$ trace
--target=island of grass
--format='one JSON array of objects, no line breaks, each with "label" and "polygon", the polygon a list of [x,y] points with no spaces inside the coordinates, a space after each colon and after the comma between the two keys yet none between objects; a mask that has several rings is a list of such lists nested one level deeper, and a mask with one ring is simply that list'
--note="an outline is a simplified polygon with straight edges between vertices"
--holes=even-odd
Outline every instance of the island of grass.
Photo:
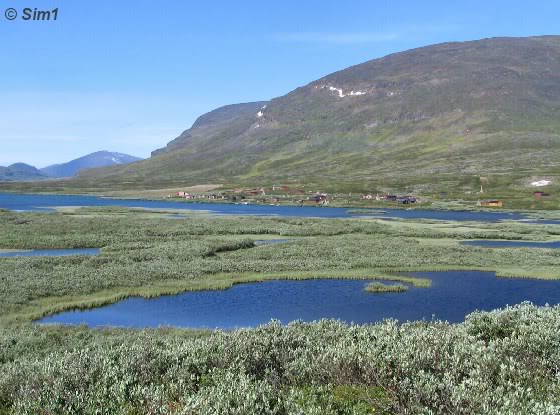
[{"label": "island of grass", "polygon": [[365,287],[365,291],[372,293],[390,293],[405,292],[408,290],[408,286],[400,283],[394,284],[387,284],[379,282],[370,282]]}]

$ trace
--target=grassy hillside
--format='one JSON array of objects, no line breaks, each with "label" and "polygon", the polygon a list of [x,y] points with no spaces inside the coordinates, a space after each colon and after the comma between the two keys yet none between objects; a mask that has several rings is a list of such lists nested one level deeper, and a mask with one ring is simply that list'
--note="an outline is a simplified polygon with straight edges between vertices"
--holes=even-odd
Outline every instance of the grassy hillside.
[{"label": "grassy hillside", "polygon": [[354,66],[320,79],[267,103],[254,103],[222,108],[206,115],[164,149],[156,151],[151,159],[133,165],[88,171],[72,182],[54,184],[52,188],[97,191],[112,189],[150,189],[192,184],[265,185],[276,183],[299,183],[328,190],[380,190],[399,189],[417,192],[452,191],[458,188],[468,191],[478,191],[481,177],[488,178],[488,185],[503,193],[526,189],[531,181],[546,178],[555,183],[560,175],[560,36],[524,38],[496,38],[470,42],[441,44],[395,54]]}]

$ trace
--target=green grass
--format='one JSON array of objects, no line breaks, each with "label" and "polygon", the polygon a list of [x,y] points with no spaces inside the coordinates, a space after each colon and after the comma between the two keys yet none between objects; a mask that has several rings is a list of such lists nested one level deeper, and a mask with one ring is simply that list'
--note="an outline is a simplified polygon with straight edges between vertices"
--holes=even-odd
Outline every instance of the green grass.
[{"label": "green grass", "polygon": [[365,291],[373,293],[379,293],[404,292],[408,291],[408,287],[403,284],[386,284],[378,282],[368,283],[365,288]]}]

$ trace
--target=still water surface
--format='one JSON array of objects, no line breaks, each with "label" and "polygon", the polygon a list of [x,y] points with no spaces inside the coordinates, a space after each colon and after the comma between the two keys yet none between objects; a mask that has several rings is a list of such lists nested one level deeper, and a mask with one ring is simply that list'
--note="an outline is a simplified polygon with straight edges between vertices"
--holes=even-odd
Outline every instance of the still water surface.
[{"label": "still water surface", "polygon": [[519,241],[496,240],[471,240],[467,241],[463,241],[460,243],[464,245],[485,247],[492,248],[537,248],[560,249],[560,241],[548,242]]},{"label": "still water surface", "polygon": [[100,249],[96,248],[80,248],[76,249],[54,249],[36,250],[22,251],[0,252],[0,257],[30,257],[53,256],[76,256],[78,255],[95,256],[100,254]]},{"label": "still water surface", "polygon": [[326,318],[333,318],[356,323],[372,323],[388,318],[395,318],[401,321],[437,318],[454,322],[463,321],[465,315],[476,310],[490,310],[512,304],[529,301],[539,305],[560,303],[560,281],[551,281],[528,279],[496,278],[492,272],[454,271],[450,272],[418,272],[409,275],[432,279],[434,285],[430,288],[409,287],[409,291],[402,293],[369,293],[363,290],[368,281],[362,280],[326,279],[293,281],[281,280],[236,285],[227,290],[190,292],[177,295],[148,299],[133,297],[114,304],[85,311],[70,311],[44,318],[41,323],[85,324],[92,326],[157,327],[163,325],[197,328],[220,328],[227,329],[256,326],[277,319],[285,323],[295,320],[311,321]]},{"label": "still water surface", "polygon": [[[0,193],[0,209],[5,209],[23,211],[53,211],[56,207],[73,206],[77,207],[94,206],[111,206],[134,207],[162,209],[182,209],[200,211],[208,211],[215,214],[224,215],[257,215],[292,217],[346,218],[363,216],[363,213],[349,213],[348,208],[339,208],[304,206],[243,205],[219,203],[188,203],[184,202],[116,199],[91,196],[18,194]],[[528,220],[525,215],[518,213],[501,212],[449,211],[427,210],[414,208],[410,210],[400,209],[384,209],[380,217],[389,218],[418,219],[497,222],[504,220]],[[560,224],[560,221],[544,220],[539,220],[538,223]]]}]

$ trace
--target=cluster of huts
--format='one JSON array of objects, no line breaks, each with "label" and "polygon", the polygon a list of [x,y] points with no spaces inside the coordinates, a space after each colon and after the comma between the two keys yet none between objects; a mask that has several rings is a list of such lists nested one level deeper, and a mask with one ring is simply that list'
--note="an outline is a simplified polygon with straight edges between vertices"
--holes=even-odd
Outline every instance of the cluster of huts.
[{"label": "cluster of huts", "polygon": [[313,195],[301,200],[299,200],[299,203],[306,204],[317,204],[326,205],[330,204],[328,199],[329,197],[328,193],[318,193],[314,195]]},{"label": "cluster of huts", "polygon": [[[234,202],[238,201],[244,203],[252,202],[257,202],[277,204],[283,200],[288,201],[287,197],[290,195],[295,196],[290,201],[302,204],[308,204],[329,205],[329,194],[324,192],[306,192],[300,189],[290,189],[290,187],[285,185],[273,185],[272,189],[268,188],[268,192],[273,194],[267,198],[267,190],[263,187],[251,188],[239,188],[227,193],[222,192],[207,194],[193,194],[183,191],[176,192],[175,196],[190,200],[197,199],[215,200],[218,199],[230,200]],[[384,195],[374,194],[366,194],[361,196],[361,200],[371,200],[393,202],[400,204],[413,204],[419,202],[415,196],[409,195],[400,196],[388,193]],[[496,199],[478,201],[478,205],[482,207],[493,207],[500,208],[504,207],[504,201]],[[537,199],[545,198],[552,195],[543,191],[535,191],[533,196]],[[305,196],[298,199],[296,195]],[[284,196],[280,195],[284,192]]]},{"label": "cluster of huts", "polygon": [[187,192],[181,191],[177,192],[176,192],[175,196],[178,197],[184,198],[189,200],[196,199],[209,199],[213,200],[222,199],[227,199],[227,197],[225,193],[202,194],[194,195]]},{"label": "cluster of huts", "polygon": [[377,201],[387,201],[396,202],[400,204],[412,204],[417,202],[417,198],[413,196],[409,195],[405,196],[400,196],[388,194],[381,196],[377,194],[374,196],[370,194],[362,195],[362,200],[371,200],[375,199]]},{"label": "cluster of huts", "polygon": [[[238,188],[226,193],[222,192],[209,194],[193,194],[183,191],[179,191],[175,193],[175,197],[185,198],[189,200],[198,199],[223,199],[230,200],[234,202],[238,202],[247,203],[248,201],[277,204],[285,197],[279,197],[281,193],[290,193],[294,195],[303,195],[310,194],[300,189],[296,189],[290,192],[290,186],[280,185],[274,185],[271,192],[270,187],[268,190],[263,187],[257,188]],[[327,205],[329,197],[328,193],[318,192],[300,200],[294,199],[293,201],[303,204],[318,204]],[[273,195],[267,199],[267,191]]]}]

